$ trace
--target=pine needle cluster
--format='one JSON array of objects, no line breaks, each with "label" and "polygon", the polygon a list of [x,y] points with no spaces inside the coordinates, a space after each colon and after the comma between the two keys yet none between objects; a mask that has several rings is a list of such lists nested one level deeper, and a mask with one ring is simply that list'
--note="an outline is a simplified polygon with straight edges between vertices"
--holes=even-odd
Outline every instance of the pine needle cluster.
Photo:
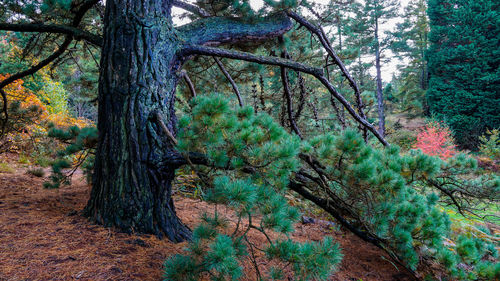
[{"label": "pine needle cluster", "polygon": [[[217,205],[224,205],[233,210],[237,217],[236,226],[228,222],[226,218],[216,211],[203,217],[203,222],[194,230],[193,239],[184,255],[176,255],[165,262],[165,280],[198,280],[202,274],[207,274],[213,280],[238,280],[242,274],[242,263],[250,261],[254,266],[259,280],[268,280],[281,279],[286,268],[293,271],[298,280],[325,280],[334,270],[341,258],[339,246],[330,239],[317,243],[298,243],[291,240],[289,235],[293,230],[293,224],[299,219],[299,211],[289,205],[285,196],[290,176],[298,169],[299,161],[297,156],[300,151],[300,140],[295,136],[290,135],[267,114],[255,114],[251,106],[233,110],[226,99],[218,95],[209,97],[199,96],[193,100],[191,113],[179,120],[179,148],[186,156],[190,152],[202,153],[208,156],[212,166],[206,169],[198,168],[198,172],[207,185],[203,197],[207,202]],[[277,265],[268,272],[263,272],[256,262],[256,251],[261,251]],[[260,232],[266,237],[267,245],[264,249],[260,249],[247,237],[250,231]]]},{"label": "pine needle cluster", "polygon": [[[52,123],[48,135],[49,137],[66,144],[65,148],[57,152],[57,158],[52,163],[52,172],[50,176],[50,181],[44,183],[44,187],[50,189],[55,188],[59,188],[61,184],[70,184],[70,181],[73,174],[78,168],[82,168],[89,182],[93,166],[93,156],[98,137],[97,128],[92,126],[80,128],[77,126],[73,126],[66,129],[57,128]],[[66,169],[70,169],[69,173]]]}]

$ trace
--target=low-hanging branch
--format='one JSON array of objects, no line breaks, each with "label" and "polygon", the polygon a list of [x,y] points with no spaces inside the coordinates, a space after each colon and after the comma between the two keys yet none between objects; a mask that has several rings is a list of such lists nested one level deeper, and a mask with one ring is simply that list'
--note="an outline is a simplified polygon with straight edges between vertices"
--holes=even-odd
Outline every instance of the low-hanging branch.
[{"label": "low-hanging branch", "polygon": [[76,40],[84,40],[89,42],[97,46],[102,46],[102,37],[99,36],[72,26],[52,24],[47,25],[43,24],[31,23],[22,24],[0,23],[0,30],[19,32],[31,32],[48,33],[63,34],[72,36]]},{"label": "low-hanging branch", "polygon": [[317,68],[310,66],[291,60],[276,57],[272,57],[255,55],[250,53],[224,49],[198,45],[184,45],[180,51],[181,56],[201,55],[223,57],[247,61],[267,65],[274,65],[288,68],[309,74],[318,79],[328,90],[344,107],[355,120],[368,130],[385,146],[389,145],[382,135],[376,130],[374,126],[356,112],[350,103],[346,100],[344,96],[340,94],[325,76],[322,69]]}]

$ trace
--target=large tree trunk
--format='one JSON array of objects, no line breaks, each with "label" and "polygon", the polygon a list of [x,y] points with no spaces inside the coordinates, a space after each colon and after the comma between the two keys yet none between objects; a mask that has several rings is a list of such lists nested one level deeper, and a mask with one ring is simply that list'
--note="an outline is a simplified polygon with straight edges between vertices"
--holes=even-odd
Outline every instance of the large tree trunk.
[{"label": "large tree trunk", "polygon": [[378,113],[379,121],[379,126],[378,130],[380,134],[383,138],[385,135],[385,120],[384,103],[382,86],[381,69],[381,62],[380,64],[381,56],[380,51],[379,30],[378,19],[375,19],[375,59],[376,65],[375,63],[377,75],[376,80],[377,90],[376,88],[377,96]]},{"label": "large tree trunk", "polygon": [[171,0],[108,0],[106,6],[104,29],[104,44],[102,52],[99,86],[99,114],[98,118],[99,142],[96,155],[93,188],[85,212],[90,219],[100,224],[117,227],[123,231],[147,233],[168,237],[172,241],[180,241],[190,238],[191,231],[177,218],[171,196],[171,183],[174,177],[175,167],[166,165],[169,155],[175,154],[172,146],[163,135],[154,118],[156,113],[160,114],[170,130],[174,131],[176,120],[174,109],[175,90],[178,79],[176,72],[180,65],[176,54],[178,43],[170,18]]}]

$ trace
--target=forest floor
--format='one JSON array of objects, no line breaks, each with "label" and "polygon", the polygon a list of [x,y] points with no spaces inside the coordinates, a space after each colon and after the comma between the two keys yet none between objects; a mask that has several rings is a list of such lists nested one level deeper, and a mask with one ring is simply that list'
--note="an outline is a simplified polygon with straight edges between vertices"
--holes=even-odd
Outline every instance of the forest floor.
[{"label": "forest floor", "polygon": [[[170,256],[182,252],[187,243],[174,244],[165,239],[161,240],[151,235],[130,235],[92,224],[79,214],[88,200],[90,188],[83,179],[82,175],[77,175],[72,185],[53,190],[44,189],[41,184],[47,179],[33,176],[26,173],[27,168],[17,164],[17,155],[8,155],[0,160],[8,163],[13,169],[6,173],[0,171],[0,280],[161,280],[163,272],[163,262]],[[330,236],[340,243],[344,257],[337,271],[329,280],[351,280],[355,281],[384,280],[413,280],[412,277],[392,263],[384,252],[349,233],[322,222],[305,224],[298,223],[292,238],[297,241],[320,240],[325,236]],[[211,206],[201,201],[175,195],[177,214],[192,229],[197,223],[202,212],[210,211]],[[250,234],[250,239],[257,244],[264,242],[264,238],[256,234]],[[257,280],[246,265],[244,280]],[[267,265],[263,257],[258,257],[259,266],[265,269]]]}]

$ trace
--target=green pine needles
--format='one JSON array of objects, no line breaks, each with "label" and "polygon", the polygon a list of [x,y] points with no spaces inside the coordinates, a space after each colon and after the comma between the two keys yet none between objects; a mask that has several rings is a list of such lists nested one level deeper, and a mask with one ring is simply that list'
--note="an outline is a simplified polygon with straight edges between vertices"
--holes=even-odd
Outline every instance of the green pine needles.
[{"label": "green pine needles", "polygon": [[[44,183],[44,187],[50,189],[55,188],[59,188],[61,184],[69,184],[73,174],[78,168],[82,168],[83,172],[87,177],[87,181],[90,182],[94,159],[94,152],[97,141],[98,135],[96,126],[80,128],[76,126],[73,126],[67,129],[63,129],[57,128],[52,125],[47,136],[66,144],[65,149],[58,151],[57,157],[52,164],[52,172],[50,176],[50,181]],[[70,168],[70,172],[66,170]]]},{"label": "green pine needles", "polygon": [[[198,280],[202,274],[207,274],[214,280],[238,280],[242,274],[242,263],[250,261],[254,266],[258,280],[281,279],[286,268],[293,271],[298,280],[325,280],[335,269],[341,258],[339,246],[330,239],[317,243],[298,243],[290,240],[289,235],[293,230],[293,225],[299,218],[298,210],[288,205],[285,195],[290,178],[299,166],[300,141],[296,136],[292,136],[265,114],[255,114],[251,106],[233,110],[222,96],[217,95],[210,97],[200,96],[194,99],[191,114],[183,117],[179,122],[179,148],[186,156],[194,147],[196,152],[206,154],[211,162],[210,168],[197,168],[199,175],[206,184],[205,201],[217,205],[225,205],[234,211],[236,221],[230,222],[215,209],[215,213],[204,215],[202,223],[194,230],[193,237],[185,255],[176,255],[165,262],[165,280]],[[269,272],[263,272],[256,261],[256,251],[262,251],[275,264]],[[247,237],[250,231],[257,231],[265,236],[268,244],[263,250]]]},{"label": "green pine needles", "polygon": [[[394,258],[414,271],[426,260],[438,260],[454,277],[462,279],[492,279],[500,276],[496,250],[498,239],[491,239],[491,234],[480,235],[458,234],[451,231],[451,221],[442,208],[447,205],[465,215],[473,215],[475,205],[499,201],[500,182],[497,175],[487,174],[475,178],[469,175],[479,172],[476,161],[460,154],[446,161],[426,155],[417,149],[403,155],[397,145],[381,149],[369,146],[358,132],[347,130],[339,135],[330,134],[317,136],[301,142],[298,137],[290,135],[267,114],[257,114],[249,107],[233,109],[221,95],[196,97],[192,102],[191,112],[179,120],[178,148],[185,157],[202,154],[208,158],[208,165],[193,166],[205,185],[203,198],[216,206],[223,205],[233,210],[231,220],[216,210],[211,214],[205,214],[200,225],[194,230],[193,239],[184,255],[177,255],[165,261],[165,280],[197,280],[204,274],[215,280],[238,280],[242,274],[242,264],[249,261],[253,264],[258,280],[281,280],[286,272],[292,271],[298,280],[324,280],[334,271],[342,256],[338,245],[328,238],[318,243],[296,243],[289,236],[299,216],[298,210],[288,205],[285,195],[291,183],[303,185],[311,194],[328,202],[329,206],[349,224],[373,239]],[[273,266],[264,273],[256,261],[256,251],[263,251]],[[249,231],[257,231],[266,237],[267,246],[255,245],[248,236]],[[316,171],[305,164],[308,160],[317,162]]]}]

